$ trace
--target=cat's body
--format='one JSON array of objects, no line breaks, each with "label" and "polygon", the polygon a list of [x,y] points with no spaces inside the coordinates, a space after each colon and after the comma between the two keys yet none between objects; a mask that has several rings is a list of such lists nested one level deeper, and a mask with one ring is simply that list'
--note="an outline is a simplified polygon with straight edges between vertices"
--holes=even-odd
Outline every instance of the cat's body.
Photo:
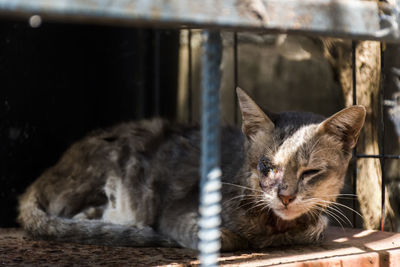
[{"label": "cat's body", "polygon": [[[47,170],[36,182],[32,184],[21,198],[19,220],[25,229],[34,237],[71,242],[133,246],[182,246],[192,248],[197,246],[199,184],[200,134],[197,127],[180,126],[156,119],[124,124],[102,131],[95,132],[73,145],[55,166]],[[350,149],[354,146],[363,123],[365,112],[362,107],[353,107],[324,121],[322,117],[308,113],[284,113],[267,117],[248,96],[239,90],[238,94],[243,117],[243,134],[239,129],[228,127],[222,129],[221,148],[222,186],[222,250],[233,250],[247,248],[261,248],[273,245],[307,243],[319,241],[328,222],[322,211],[339,194],[350,157]]]}]

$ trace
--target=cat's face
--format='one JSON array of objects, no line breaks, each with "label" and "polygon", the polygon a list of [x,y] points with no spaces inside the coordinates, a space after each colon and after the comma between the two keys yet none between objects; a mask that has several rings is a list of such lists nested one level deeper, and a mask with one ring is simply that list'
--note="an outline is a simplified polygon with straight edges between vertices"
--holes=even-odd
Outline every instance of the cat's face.
[{"label": "cat's face", "polygon": [[346,171],[351,155],[351,150],[355,145],[365,118],[365,109],[359,106],[347,108],[320,123],[312,123],[293,130],[289,135],[285,134],[288,130],[282,125],[276,126],[260,108],[242,91],[238,88],[238,94],[243,120],[242,130],[248,138],[248,159],[251,170],[250,185],[256,192],[257,203],[264,203],[265,208],[269,208],[277,215],[285,220],[292,220],[306,213],[313,213],[323,209],[335,200],[343,185]]},{"label": "cat's face", "polygon": [[317,125],[309,125],[301,128],[285,140],[280,145],[268,144],[266,150],[259,157],[256,170],[253,170],[255,181],[253,181],[254,186],[262,191],[262,196],[266,201],[275,214],[286,220],[294,219],[305,213],[322,208],[335,200],[343,185],[345,174],[349,159],[351,154],[343,152],[341,145],[334,139],[325,134],[320,132]]}]

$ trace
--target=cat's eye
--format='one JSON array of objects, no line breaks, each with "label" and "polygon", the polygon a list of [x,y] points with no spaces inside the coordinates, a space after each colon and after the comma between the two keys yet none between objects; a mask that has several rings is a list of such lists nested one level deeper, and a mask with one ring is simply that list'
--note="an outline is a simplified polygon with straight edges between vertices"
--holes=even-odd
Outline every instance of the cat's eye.
[{"label": "cat's eye", "polygon": [[314,175],[319,173],[322,170],[316,169],[311,169],[303,171],[300,177],[303,180],[308,177],[310,177],[314,176]]},{"label": "cat's eye", "polygon": [[269,173],[274,171],[274,169],[271,165],[267,159],[263,158],[262,158],[259,163],[257,167],[260,173],[265,176],[269,174]]}]

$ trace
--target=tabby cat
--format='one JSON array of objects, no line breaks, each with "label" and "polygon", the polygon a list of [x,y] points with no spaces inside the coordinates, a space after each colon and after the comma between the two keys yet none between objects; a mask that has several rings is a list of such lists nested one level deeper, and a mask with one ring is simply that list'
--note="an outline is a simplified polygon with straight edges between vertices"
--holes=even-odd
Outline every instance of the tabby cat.
[{"label": "tabby cat", "polygon": [[[92,244],[127,246],[180,246],[195,249],[197,245],[199,190],[200,135],[198,127],[174,124],[158,119],[121,124],[106,130],[96,131],[72,145],[55,165],[44,172],[27,190],[20,198],[18,219],[25,230],[34,238]],[[237,93],[243,120],[242,131],[234,127],[223,127],[222,132],[221,148],[222,158],[222,201],[221,250],[226,251],[290,244],[311,243],[320,241],[328,221],[323,212],[334,202],[342,187],[346,170],[365,118],[365,107],[358,106],[346,108],[327,119],[311,113],[287,112],[276,114],[264,113],[246,93],[238,88]]]}]

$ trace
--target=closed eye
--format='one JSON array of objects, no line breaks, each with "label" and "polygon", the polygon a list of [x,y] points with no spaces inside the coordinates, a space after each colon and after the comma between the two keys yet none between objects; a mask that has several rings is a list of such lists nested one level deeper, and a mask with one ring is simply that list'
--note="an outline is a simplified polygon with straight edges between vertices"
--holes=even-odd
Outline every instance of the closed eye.
[{"label": "closed eye", "polygon": [[311,169],[303,171],[300,177],[303,181],[306,178],[310,178],[315,175],[321,172],[321,170],[317,169]]}]

